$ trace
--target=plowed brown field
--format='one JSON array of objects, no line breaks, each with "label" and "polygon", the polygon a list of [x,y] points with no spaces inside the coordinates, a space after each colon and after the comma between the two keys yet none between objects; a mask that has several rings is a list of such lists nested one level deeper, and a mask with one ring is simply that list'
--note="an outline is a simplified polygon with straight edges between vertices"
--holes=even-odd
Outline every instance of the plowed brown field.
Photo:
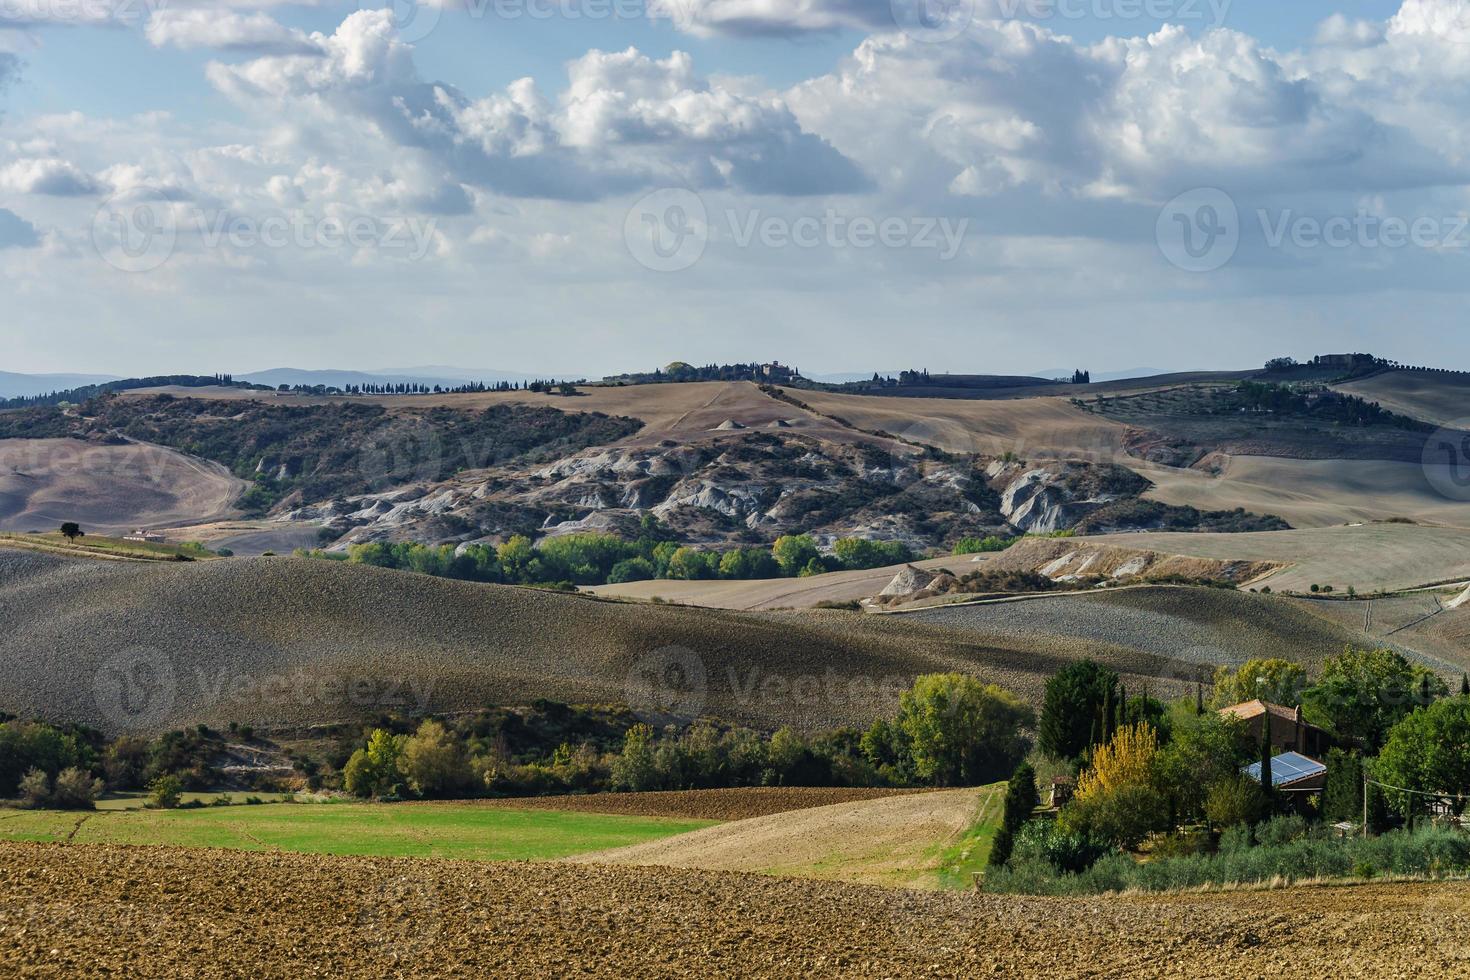
[{"label": "plowed brown field", "polygon": [[465,805],[512,808],[726,821],[742,820],[844,803],[874,800],[931,791],[911,789],[797,787],[744,787],[737,788],[635,793],[607,793],[473,801]]},{"label": "plowed brown field", "polygon": [[9,976],[359,976],[860,977],[925,976],[1252,978],[1268,975],[1355,977],[1464,976],[1470,968],[1470,883],[1406,884],[1077,900],[930,893],[725,873],[539,864],[485,864],[167,849],[14,844],[0,846],[0,973]]}]

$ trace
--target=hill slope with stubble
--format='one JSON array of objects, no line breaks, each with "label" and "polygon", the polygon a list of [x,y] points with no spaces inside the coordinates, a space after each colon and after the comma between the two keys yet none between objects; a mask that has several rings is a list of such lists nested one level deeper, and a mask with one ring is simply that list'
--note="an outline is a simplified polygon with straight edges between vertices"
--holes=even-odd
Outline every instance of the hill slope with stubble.
[{"label": "hill slope with stubble", "polygon": [[920,673],[962,670],[1008,688],[1037,704],[1046,678],[1071,660],[1093,656],[1156,691],[1184,691],[1213,663],[1272,655],[1313,662],[1362,637],[1346,626],[1301,613],[1287,600],[1209,589],[1149,588],[882,616],[839,611],[749,613],[623,602],[513,587],[476,585],[356,565],[283,558],[237,559],[205,563],[105,563],[0,548],[0,709],[23,716],[89,723],[105,730],[161,730],[197,723],[246,723],[265,728],[371,718],[382,710],[449,712],[548,698],[573,703],[631,702],[652,716],[704,714],[769,729],[788,723],[806,729],[865,723],[894,711],[898,693]]}]

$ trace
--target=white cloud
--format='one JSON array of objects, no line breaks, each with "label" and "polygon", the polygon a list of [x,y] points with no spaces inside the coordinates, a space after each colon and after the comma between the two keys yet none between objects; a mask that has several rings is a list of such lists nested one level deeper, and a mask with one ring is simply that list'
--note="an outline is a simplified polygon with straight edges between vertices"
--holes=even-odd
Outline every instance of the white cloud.
[{"label": "white cloud", "polygon": [[152,15],[147,24],[146,36],[154,47],[206,48],[267,54],[320,54],[320,49],[302,32],[286,28],[264,13],[243,14],[199,9],[188,10],[160,9]]},{"label": "white cloud", "polygon": [[6,164],[0,164],[0,189],[14,193],[47,195],[65,197],[95,194],[105,189],[105,185],[64,159],[27,157],[14,160]]},{"label": "white cloud", "polygon": [[291,117],[300,127],[340,131],[346,122],[359,125],[399,146],[418,150],[442,170],[446,181],[484,187],[506,196],[590,200],[653,185],[683,183],[695,187],[730,187],[758,193],[797,194],[852,191],[866,186],[866,178],[828,143],[803,130],[780,97],[735,93],[696,75],[688,55],[678,52],[659,62],[631,49],[611,54],[593,50],[570,64],[568,89],[556,100],[547,99],[529,78],[513,83],[502,93],[473,100],[448,84],[422,81],[415,66],[411,46],[397,39],[387,11],[354,12],[332,36],[312,35],[324,57],[284,56],[259,58],[239,65],[210,64],[210,81],[235,102],[268,118]]},{"label": "white cloud", "polygon": [[[650,15],[671,20],[678,29],[705,36],[719,34],[742,36],[780,35],[848,29],[865,30],[893,30],[896,26],[894,12],[889,0],[649,0]],[[895,0],[895,2],[912,4],[916,0]]]}]

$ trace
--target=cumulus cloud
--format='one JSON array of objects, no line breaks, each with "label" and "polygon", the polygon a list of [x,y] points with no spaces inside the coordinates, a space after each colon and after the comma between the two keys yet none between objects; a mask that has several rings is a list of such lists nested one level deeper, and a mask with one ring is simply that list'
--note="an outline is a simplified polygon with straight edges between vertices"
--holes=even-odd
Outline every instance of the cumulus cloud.
[{"label": "cumulus cloud", "polygon": [[16,159],[6,164],[0,164],[0,189],[15,193],[47,195],[65,197],[95,194],[104,189],[104,185],[69,161],[57,158],[32,158]]},{"label": "cumulus cloud", "polygon": [[1465,175],[1454,155],[1445,153],[1444,131],[1404,124],[1401,106],[1379,106],[1362,83],[1342,74],[1340,57],[1330,66],[1276,53],[1244,33],[1214,29],[1195,35],[1174,25],[1142,38],[1112,38],[1088,45],[1021,22],[984,21],[946,44],[926,44],[902,35],[871,36],[835,72],[797,86],[784,96],[804,127],[823,136],[871,172],[889,174],[889,190],[943,187],[953,196],[985,196],[1038,194],[1061,205],[1089,198],[1160,202],[1191,186],[1226,184],[1245,193],[1333,188],[1376,189],[1464,182]]},{"label": "cumulus cloud", "polygon": [[[699,35],[768,36],[853,29],[860,30],[893,30],[896,25],[894,8],[888,0],[650,0],[649,11],[652,16],[669,19],[677,28]],[[912,6],[917,0],[895,0],[896,3]]]},{"label": "cumulus cloud", "polygon": [[480,186],[506,196],[591,200],[656,184],[683,183],[693,187],[729,187],[750,192],[794,195],[854,191],[868,186],[865,176],[829,143],[803,129],[779,95],[754,96],[729,90],[696,74],[689,56],[680,52],[658,61],[631,49],[613,54],[594,50],[570,64],[568,88],[557,98],[547,98],[530,78],[516,81],[501,93],[473,99],[447,83],[423,81],[415,65],[412,47],[396,38],[388,11],[369,10],[351,14],[331,36],[311,36],[323,56],[268,56],[237,65],[210,64],[211,83],[240,105],[275,119],[287,114],[301,125],[338,129],[346,119],[363,123],[398,146],[420,150],[456,182]]},{"label": "cumulus cloud", "polygon": [[302,32],[286,28],[264,13],[243,14],[199,9],[188,10],[160,9],[150,17],[145,34],[154,47],[205,48],[263,54],[321,54],[317,45]]}]

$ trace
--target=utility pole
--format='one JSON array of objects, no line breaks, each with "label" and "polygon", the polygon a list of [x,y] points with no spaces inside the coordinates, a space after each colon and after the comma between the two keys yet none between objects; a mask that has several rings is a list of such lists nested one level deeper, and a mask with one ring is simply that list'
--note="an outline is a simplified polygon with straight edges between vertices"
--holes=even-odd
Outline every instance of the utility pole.
[{"label": "utility pole", "polygon": [[1363,782],[1363,808],[1362,835],[1365,839],[1368,834],[1368,777],[1365,765],[1361,770]]}]

